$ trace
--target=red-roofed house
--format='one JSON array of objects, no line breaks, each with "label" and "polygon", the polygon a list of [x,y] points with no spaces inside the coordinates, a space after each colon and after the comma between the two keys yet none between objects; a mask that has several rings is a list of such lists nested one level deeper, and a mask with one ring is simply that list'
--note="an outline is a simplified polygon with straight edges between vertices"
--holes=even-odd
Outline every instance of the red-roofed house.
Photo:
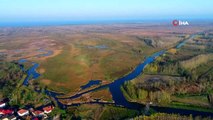
[{"label": "red-roofed house", "polygon": [[43,108],[44,113],[48,113],[46,114],[51,113],[54,108],[52,105],[48,106]]},{"label": "red-roofed house", "polygon": [[21,109],[17,112],[19,116],[24,116],[29,114],[29,111],[24,109]]},{"label": "red-roofed house", "polygon": [[4,115],[13,114],[15,112],[13,110],[9,109],[0,109],[0,115]]},{"label": "red-roofed house", "polygon": [[32,111],[32,114],[35,116],[43,116],[44,114],[44,112],[39,110],[34,110],[36,111]]},{"label": "red-roofed house", "polygon": [[0,108],[2,108],[6,106],[6,103],[4,102],[0,102]]}]

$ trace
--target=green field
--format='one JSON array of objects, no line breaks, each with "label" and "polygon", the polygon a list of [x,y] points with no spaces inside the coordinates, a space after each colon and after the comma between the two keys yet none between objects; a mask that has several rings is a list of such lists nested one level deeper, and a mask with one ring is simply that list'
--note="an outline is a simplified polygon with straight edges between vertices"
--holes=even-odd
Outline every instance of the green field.
[{"label": "green field", "polygon": [[[40,68],[46,70],[40,79],[41,83],[47,86],[52,90],[61,92],[70,93],[78,91],[80,87],[85,84],[90,80],[102,80],[109,83],[118,78],[128,73],[138,64],[143,60],[146,55],[155,50],[150,50],[149,52],[143,51],[151,48],[145,46],[143,42],[135,40],[131,40],[131,44],[127,43],[123,43],[122,41],[101,38],[95,39],[85,39],[70,41],[65,41],[68,43],[63,48],[61,53],[53,58],[47,59],[41,62]],[[108,47],[103,49],[101,48],[95,48],[102,45]],[[139,50],[144,52],[138,52]]]},{"label": "green field", "polygon": [[[196,44],[194,40],[192,40],[186,44],[183,48],[179,49],[171,49],[163,56],[159,58],[153,63],[149,65],[145,68],[145,75],[140,76],[132,81],[125,84],[122,88],[122,90],[126,98],[131,101],[135,101],[143,104],[151,101],[154,105],[170,107],[186,109],[195,110],[201,111],[212,112],[212,99],[211,97],[213,89],[212,90],[213,81],[212,76],[213,78],[213,68],[212,53],[209,47],[208,40],[202,39],[204,44],[199,45],[200,47]],[[209,37],[207,36],[204,38],[209,39]]]}]

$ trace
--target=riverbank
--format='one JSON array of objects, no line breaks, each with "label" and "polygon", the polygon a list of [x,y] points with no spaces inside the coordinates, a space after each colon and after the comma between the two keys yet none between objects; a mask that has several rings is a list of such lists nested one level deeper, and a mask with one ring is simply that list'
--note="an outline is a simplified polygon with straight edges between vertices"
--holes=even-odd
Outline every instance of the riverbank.
[{"label": "riverbank", "polygon": [[[155,53],[149,57],[146,58],[143,63],[139,64],[132,72],[120,78],[109,84],[98,87],[81,93],[77,93],[76,95],[66,98],[58,98],[58,95],[61,95],[54,92],[48,91],[45,92],[48,96],[53,97],[56,102],[61,109],[65,109],[70,106],[74,106],[84,104],[109,104],[106,102],[99,102],[99,101],[84,103],[78,103],[70,105],[65,105],[58,101],[61,99],[71,99],[79,97],[84,94],[98,90],[105,87],[109,87],[110,92],[111,92],[114,103],[117,106],[122,106],[127,108],[132,109],[140,110],[144,108],[144,105],[141,105],[137,103],[133,103],[128,101],[124,96],[120,88],[121,85],[125,83],[123,82],[129,81],[133,79],[142,74],[143,71],[146,66],[151,63],[155,61],[155,59],[162,55],[167,51],[165,50],[163,50],[156,53]],[[183,114],[183,115],[187,113],[188,114],[192,114],[197,115],[202,114],[200,115],[205,115],[205,113],[200,112],[196,112],[188,110],[178,109],[168,108],[153,106],[152,108],[157,111],[160,112],[176,113]],[[30,68],[27,73],[29,75],[34,74],[38,75],[36,71],[36,69],[38,66],[38,64],[34,64],[35,66]],[[26,86],[29,79],[30,78],[26,78],[27,81],[23,83],[25,84]],[[184,43],[180,43],[182,47],[183,44]],[[37,78],[36,76],[35,79]],[[113,103],[108,103],[111,104]],[[207,112],[206,114],[208,114]]]}]

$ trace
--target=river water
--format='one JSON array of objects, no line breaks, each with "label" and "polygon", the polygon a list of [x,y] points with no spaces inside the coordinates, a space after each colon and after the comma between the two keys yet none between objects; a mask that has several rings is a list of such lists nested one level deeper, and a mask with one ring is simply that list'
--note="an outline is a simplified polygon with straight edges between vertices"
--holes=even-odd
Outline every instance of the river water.
[{"label": "river water", "polygon": [[[78,94],[75,95],[67,98],[62,98],[65,99],[73,99],[79,97],[84,94],[98,90],[105,87],[109,87],[114,103],[117,106],[122,106],[126,108],[138,110],[140,111],[145,109],[145,105],[140,104],[132,102],[129,102],[124,96],[121,90],[121,86],[127,81],[128,81],[132,80],[138,76],[143,73],[144,68],[149,64],[155,61],[156,58],[162,55],[166,52],[166,50],[162,50],[146,58],[143,63],[139,64],[132,72],[127,75],[123,76],[123,77],[116,80],[110,84],[104,85],[94,89]],[[192,114],[194,116],[200,115],[201,116],[209,116],[213,117],[213,113],[196,111],[192,110],[180,109],[164,107],[151,106],[154,110],[158,112],[171,113],[179,114],[184,115],[188,115]],[[34,79],[38,78],[41,75],[35,71],[39,66],[39,64],[37,63],[33,63],[31,67],[26,71],[27,75],[23,83],[23,85],[28,85],[29,80],[33,78]],[[49,96],[53,97],[57,103],[60,108],[64,109],[68,106],[70,106],[71,105],[66,105],[61,103],[57,97],[57,96],[61,95],[63,94],[61,94],[46,90],[45,93]],[[184,40],[177,45],[176,48],[178,49],[184,45],[186,41],[186,40],[190,39],[194,37],[194,35],[191,35],[188,39]],[[95,103],[96,104],[103,104],[105,103],[97,102],[91,102],[91,104]],[[23,64],[23,62],[26,62],[26,60],[20,60],[20,63]],[[79,104],[73,104],[73,106],[77,105],[81,105]],[[87,89],[88,85],[87,85],[83,87],[86,87]]]}]

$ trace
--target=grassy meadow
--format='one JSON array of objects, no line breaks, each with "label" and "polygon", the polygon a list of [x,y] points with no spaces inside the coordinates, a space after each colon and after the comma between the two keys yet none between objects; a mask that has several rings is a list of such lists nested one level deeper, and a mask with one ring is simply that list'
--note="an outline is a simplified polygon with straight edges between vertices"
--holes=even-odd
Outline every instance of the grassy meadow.
[{"label": "grassy meadow", "polygon": [[[185,38],[190,34],[203,30],[199,27],[189,27],[184,29],[178,28],[171,29],[171,26],[163,25],[125,24],[119,24],[117,25],[83,25],[61,26],[18,28],[10,28],[0,29],[2,35],[0,39],[0,52],[6,53],[6,60],[10,61],[25,58],[33,62],[36,62],[40,64],[38,71],[41,75],[38,81],[39,85],[54,91],[66,93],[66,97],[75,93],[81,91],[80,87],[86,84],[91,80],[102,80],[102,84],[107,84],[117,79],[130,72],[148,56],[157,51],[173,46]],[[186,47],[185,52],[181,52],[182,55],[174,56],[177,57],[181,56],[179,59],[183,59],[182,56],[186,56],[183,58],[186,59],[197,54],[198,49],[195,47],[196,51],[189,51],[190,48]],[[40,54],[41,49],[52,51],[53,55],[46,57],[39,58],[34,56]],[[103,93],[107,93],[106,97],[109,97],[107,90],[103,90]],[[93,95],[96,97],[98,96],[103,97],[100,93]],[[208,29],[209,27],[204,28]]]},{"label": "grassy meadow", "polygon": [[[70,93],[78,91],[81,85],[88,84],[89,80],[101,80],[108,83],[130,72],[135,66],[141,62],[147,53],[142,49],[149,49],[143,44],[145,43],[135,40],[128,41],[132,43],[126,43],[115,39],[97,38],[91,39],[93,38],[85,38],[83,39],[79,39],[71,41],[65,41],[68,43],[63,48],[61,53],[53,58],[47,59],[41,62],[40,68],[44,69],[45,71],[40,79],[41,83],[45,85],[50,89],[56,91],[61,91],[66,93]],[[103,48],[98,48],[101,46],[106,46]],[[138,51],[144,51],[143,53]],[[154,51],[155,50],[149,50]]]}]

